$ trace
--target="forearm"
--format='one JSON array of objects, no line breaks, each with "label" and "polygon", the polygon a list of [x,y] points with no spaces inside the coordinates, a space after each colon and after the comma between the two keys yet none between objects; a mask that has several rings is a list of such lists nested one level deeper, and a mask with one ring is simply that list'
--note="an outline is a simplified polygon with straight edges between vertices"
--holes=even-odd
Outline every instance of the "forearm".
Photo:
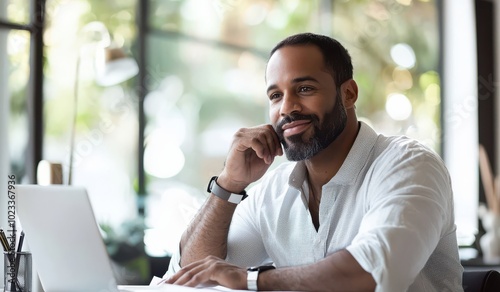
[{"label": "forearm", "polygon": [[375,290],[376,284],[372,276],[361,267],[348,251],[341,250],[316,263],[309,265],[297,267],[282,268],[265,272],[258,276],[258,286],[259,290],[277,290],[300,291],[371,291]]},{"label": "forearm", "polygon": [[192,221],[183,235],[180,242],[181,256],[181,267],[193,262],[204,258],[210,255],[222,258],[225,258],[227,250],[227,237],[231,220],[236,206],[237,205],[223,200],[211,194],[210,197]]},{"label": "forearm", "polygon": [[[276,133],[271,125],[262,125],[257,127],[240,129],[235,135],[222,172],[216,182],[219,187],[230,193],[239,194],[250,184],[260,179],[265,173],[273,161],[275,156],[283,154],[279,140]],[[188,264],[209,256],[225,258],[227,253],[227,241],[229,229],[236,206],[236,204],[220,199],[212,194],[181,238],[180,249],[181,256],[180,264],[183,268]]]}]

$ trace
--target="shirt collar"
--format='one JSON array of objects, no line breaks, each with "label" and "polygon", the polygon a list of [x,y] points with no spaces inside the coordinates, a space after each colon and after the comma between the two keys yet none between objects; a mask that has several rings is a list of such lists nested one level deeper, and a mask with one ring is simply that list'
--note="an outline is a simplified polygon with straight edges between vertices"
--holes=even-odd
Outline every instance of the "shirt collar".
[{"label": "shirt collar", "polygon": [[[343,164],[337,173],[327,184],[333,183],[334,184],[349,185],[354,183],[361,171],[365,166],[368,161],[368,157],[374,146],[378,136],[374,130],[365,123],[360,121],[360,128],[357,136]],[[306,178],[306,169],[304,161],[297,162],[290,175],[289,180],[289,185],[299,190],[300,190]]]}]

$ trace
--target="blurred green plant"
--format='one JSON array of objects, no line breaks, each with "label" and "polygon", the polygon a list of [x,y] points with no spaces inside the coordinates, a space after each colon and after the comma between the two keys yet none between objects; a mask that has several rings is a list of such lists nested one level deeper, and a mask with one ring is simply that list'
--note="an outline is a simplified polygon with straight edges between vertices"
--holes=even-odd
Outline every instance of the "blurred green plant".
[{"label": "blurred green plant", "polygon": [[107,224],[99,224],[103,234],[103,239],[108,253],[113,262],[121,268],[121,270],[118,281],[121,282],[125,281],[128,284],[143,284],[149,281],[150,274],[149,261],[145,251],[144,240],[144,231],[146,227],[143,219],[139,217],[136,220],[126,221],[118,228],[114,228]]}]

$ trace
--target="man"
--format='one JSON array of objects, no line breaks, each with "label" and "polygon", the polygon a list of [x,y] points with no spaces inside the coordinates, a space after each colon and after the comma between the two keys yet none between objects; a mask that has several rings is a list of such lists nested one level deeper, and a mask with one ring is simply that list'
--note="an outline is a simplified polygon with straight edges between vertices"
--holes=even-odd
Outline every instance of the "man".
[{"label": "man", "polygon": [[[292,36],[282,41],[272,50],[266,72],[267,94],[269,98],[271,124],[239,130],[235,135],[223,171],[209,184],[210,196],[181,238],[179,255],[173,256],[168,274],[173,274],[167,282],[191,286],[214,283],[236,289],[263,290],[340,291],[460,291],[462,270],[458,257],[450,177],[441,159],[417,142],[405,137],[387,137],[376,134],[366,123],[358,122],[355,111],[358,89],[353,79],[351,59],[345,48],[335,40],[325,36],[306,33]],[[290,161],[266,173],[275,157],[284,153]],[[260,183],[250,190],[247,198],[239,203],[247,186],[263,177]],[[277,268],[265,266],[269,261]]]}]

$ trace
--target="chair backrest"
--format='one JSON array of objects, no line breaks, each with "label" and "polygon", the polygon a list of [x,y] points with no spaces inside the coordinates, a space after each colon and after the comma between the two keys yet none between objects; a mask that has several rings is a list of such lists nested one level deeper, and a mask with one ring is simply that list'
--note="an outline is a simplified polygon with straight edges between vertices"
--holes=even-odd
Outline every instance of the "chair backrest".
[{"label": "chair backrest", "polygon": [[463,276],[462,285],[464,289],[464,292],[496,292],[500,291],[500,273],[495,270],[488,270],[484,271],[464,271]]}]

